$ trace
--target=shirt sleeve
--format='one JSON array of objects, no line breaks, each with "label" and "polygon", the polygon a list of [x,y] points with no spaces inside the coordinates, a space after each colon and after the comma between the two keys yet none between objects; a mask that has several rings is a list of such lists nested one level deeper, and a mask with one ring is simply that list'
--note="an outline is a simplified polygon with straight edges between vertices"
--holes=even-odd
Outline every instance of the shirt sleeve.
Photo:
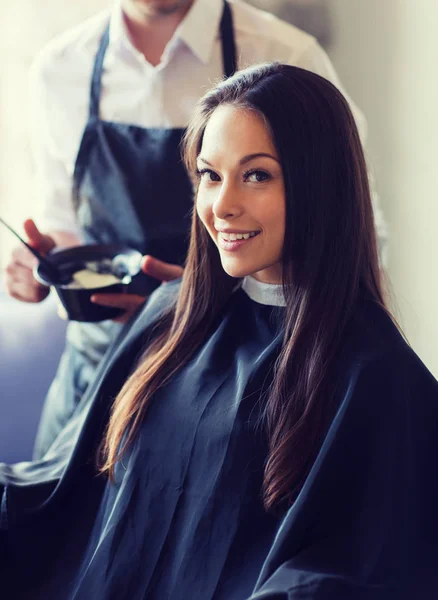
[{"label": "shirt sleeve", "polygon": [[72,202],[72,177],[56,146],[56,142],[52,134],[51,111],[50,77],[45,66],[45,61],[41,57],[36,60],[31,69],[30,76],[30,118],[31,146],[35,177],[35,199],[31,203],[33,216],[41,229],[46,232],[57,231],[72,233],[80,237],[80,234]]},{"label": "shirt sleeve", "polygon": [[[295,62],[296,66],[309,70],[325,78],[335,85],[341,92],[347,100],[354,116],[361,139],[366,154],[366,145],[368,129],[366,120],[361,110],[357,107],[343,87],[337,74],[327,54],[314,38],[301,55]],[[388,237],[388,230],[381,206],[380,199],[375,187],[375,181],[371,170],[368,164],[368,166],[375,225],[381,263],[384,268],[386,264]]]}]

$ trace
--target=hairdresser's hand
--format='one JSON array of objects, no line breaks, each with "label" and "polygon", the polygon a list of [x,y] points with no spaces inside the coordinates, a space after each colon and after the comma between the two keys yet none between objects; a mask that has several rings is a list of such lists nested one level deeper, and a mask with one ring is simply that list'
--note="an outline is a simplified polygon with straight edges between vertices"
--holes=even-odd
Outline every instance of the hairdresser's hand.
[{"label": "hairdresser's hand", "polygon": [[[42,285],[33,277],[33,269],[37,262],[37,260],[29,250],[24,245],[19,245],[13,250],[10,261],[5,270],[5,278],[6,288],[10,296],[22,301],[34,303],[42,301],[49,294],[50,288]],[[55,241],[51,236],[41,233],[32,219],[24,221],[25,240],[33,247],[43,254],[47,254],[55,245]]]},{"label": "hairdresser's hand", "polygon": [[[124,323],[128,321],[134,313],[138,311],[147,299],[146,297],[132,294],[94,294],[91,299],[95,303],[100,305],[124,309],[125,313],[113,321]],[[143,257],[141,267],[143,272],[163,282],[174,280],[182,276],[183,272],[183,268],[177,265],[166,263],[148,255]]]}]

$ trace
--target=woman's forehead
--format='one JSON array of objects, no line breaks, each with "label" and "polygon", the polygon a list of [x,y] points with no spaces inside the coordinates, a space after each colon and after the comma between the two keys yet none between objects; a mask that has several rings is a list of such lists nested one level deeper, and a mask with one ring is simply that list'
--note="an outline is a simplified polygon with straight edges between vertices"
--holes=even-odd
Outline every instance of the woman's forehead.
[{"label": "woman's forehead", "polygon": [[208,121],[204,134],[200,153],[203,158],[217,160],[255,153],[268,153],[276,156],[277,154],[272,138],[263,118],[255,110],[229,105],[222,105],[215,110]]}]

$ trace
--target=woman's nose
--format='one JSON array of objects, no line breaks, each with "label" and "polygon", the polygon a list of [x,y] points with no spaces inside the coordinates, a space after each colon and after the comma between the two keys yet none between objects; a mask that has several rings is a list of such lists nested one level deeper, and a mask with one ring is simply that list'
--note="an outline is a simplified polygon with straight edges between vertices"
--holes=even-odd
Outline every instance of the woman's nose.
[{"label": "woman's nose", "polygon": [[213,204],[213,213],[217,218],[222,219],[233,218],[242,214],[242,208],[237,190],[230,185],[222,184],[221,188],[218,196]]}]

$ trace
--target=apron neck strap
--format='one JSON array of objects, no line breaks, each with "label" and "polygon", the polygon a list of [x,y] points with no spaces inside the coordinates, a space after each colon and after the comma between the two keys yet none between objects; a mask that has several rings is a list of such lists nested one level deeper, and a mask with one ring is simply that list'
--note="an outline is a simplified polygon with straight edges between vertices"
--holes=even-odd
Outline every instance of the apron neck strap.
[{"label": "apron neck strap", "polygon": [[[224,75],[228,78],[236,72],[236,47],[234,35],[233,20],[231,9],[228,2],[224,1],[223,11],[220,26],[220,33],[222,45],[222,54]],[[110,26],[108,24],[101,39],[100,45],[96,56],[92,76],[90,95],[89,112],[89,120],[99,119],[99,109],[101,93],[101,86],[104,58],[109,44],[110,32]]]},{"label": "apron neck strap", "polygon": [[101,84],[103,69],[103,64],[107,48],[108,48],[110,35],[110,27],[108,23],[101,40],[99,48],[95,58],[91,84],[89,110],[89,119],[99,119],[99,109],[101,93]]},{"label": "apron neck strap", "polygon": [[223,11],[220,26],[220,33],[222,45],[222,51],[224,75],[227,78],[233,75],[237,68],[236,51],[236,47],[234,33],[232,12],[228,2],[224,1]]}]

